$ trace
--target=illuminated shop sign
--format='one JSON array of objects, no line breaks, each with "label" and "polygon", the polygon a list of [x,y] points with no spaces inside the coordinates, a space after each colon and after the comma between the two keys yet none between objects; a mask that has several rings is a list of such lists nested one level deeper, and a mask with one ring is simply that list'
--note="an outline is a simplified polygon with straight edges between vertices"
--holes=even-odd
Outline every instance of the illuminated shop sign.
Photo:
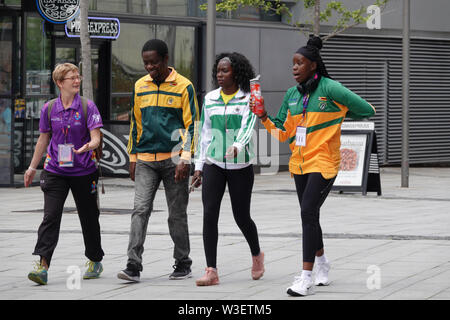
[{"label": "illuminated shop sign", "polygon": [[[120,32],[120,23],[119,19],[115,18],[88,17],[89,21],[89,27],[88,25],[89,34],[91,38],[114,39],[118,39]],[[66,35],[70,38],[80,37],[80,31],[81,21],[78,17],[66,23],[65,29],[66,31]]]},{"label": "illuminated shop sign", "polygon": [[[117,39],[120,33],[120,24],[119,19],[115,18],[92,17],[88,17],[88,28],[91,39],[92,38]],[[80,31],[81,21],[79,17],[66,23],[65,28],[65,32],[68,37],[80,37]]]}]

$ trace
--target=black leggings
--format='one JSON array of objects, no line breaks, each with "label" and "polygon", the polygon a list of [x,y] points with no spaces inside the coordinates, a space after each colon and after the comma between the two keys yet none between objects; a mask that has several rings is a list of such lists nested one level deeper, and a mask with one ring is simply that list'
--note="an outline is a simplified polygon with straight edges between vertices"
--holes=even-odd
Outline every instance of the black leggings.
[{"label": "black leggings", "polygon": [[322,230],[319,222],[320,212],[320,208],[324,202],[330,191],[334,182],[335,178],[329,179],[324,179],[320,173],[308,173],[310,174],[298,175],[294,175],[294,177],[297,193],[301,208],[303,255],[303,261],[314,263],[316,250],[317,251],[323,248]]},{"label": "black leggings", "polygon": [[213,164],[205,164],[203,168],[203,176],[202,197],[204,213],[203,220],[203,239],[207,265],[209,267],[216,268],[218,233],[218,224],[220,207],[227,182],[230,195],[234,219],[242,232],[250,247],[251,253],[254,257],[260,254],[260,250],[257,229],[255,224],[250,216],[250,208],[251,196],[254,180],[254,174],[252,165],[242,169],[230,170],[223,169]]}]

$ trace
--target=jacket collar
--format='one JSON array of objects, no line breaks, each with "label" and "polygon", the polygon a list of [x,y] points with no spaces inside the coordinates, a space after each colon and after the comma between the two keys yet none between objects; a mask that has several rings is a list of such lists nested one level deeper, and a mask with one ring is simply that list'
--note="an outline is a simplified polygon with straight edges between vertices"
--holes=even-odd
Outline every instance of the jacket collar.
[{"label": "jacket collar", "polygon": [[[71,105],[67,110],[71,109],[75,111],[79,111],[81,103],[81,99],[78,93],[74,96],[74,98]],[[57,113],[61,112],[65,110],[61,99],[61,94],[60,94],[54,105],[55,112]]]},{"label": "jacket collar", "polygon": [[[222,88],[220,87],[210,92],[210,99],[213,100],[219,100],[221,99],[221,95],[220,92]],[[239,88],[238,92],[236,94],[233,99],[239,99],[246,96],[246,94]]]},{"label": "jacket collar", "polygon": [[[172,82],[176,81],[177,75],[177,74],[176,70],[172,67],[168,67],[171,71],[167,78],[163,81],[166,82]],[[149,82],[153,82],[153,81],[152,77],[148,74],[147,75],[144,80],[144,81]]]}]

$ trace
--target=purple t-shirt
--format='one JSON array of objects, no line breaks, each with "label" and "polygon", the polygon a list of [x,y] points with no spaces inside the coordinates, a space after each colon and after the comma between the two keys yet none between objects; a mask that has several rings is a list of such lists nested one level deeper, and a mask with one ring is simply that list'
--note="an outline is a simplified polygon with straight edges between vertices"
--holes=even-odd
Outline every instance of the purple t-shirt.
[{"label": "purple t-shirt", "polygon": [[88,100],[87,111],[87,121],[86,121],[80,96],[76,94],[71,106],[65,110],[60,97],[55,101],[51,111],[51,127],[50,129],[48,118],[48,101],[41,110],[40,123],[39,125],[41,133],[52,132],[52,136],[47,150],[47,154],[43,169],[53,173],[69,176],[80,176],[92,174],[96,170],[95,157],[92,151],[74,155],[73,167],[60,167],[58,163],[58,144],[73,144],[75,149],[78,149],[90,141],[90,130],[104,126],[98,109],[92,100]]}]

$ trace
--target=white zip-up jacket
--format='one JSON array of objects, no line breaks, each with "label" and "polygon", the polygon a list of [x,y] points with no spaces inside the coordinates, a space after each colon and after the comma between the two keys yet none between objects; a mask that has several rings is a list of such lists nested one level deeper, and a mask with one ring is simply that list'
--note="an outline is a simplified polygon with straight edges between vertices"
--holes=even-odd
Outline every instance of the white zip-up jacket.
[{"label": "white zip-up jacket", "polygon": [[[239,89],[236,95],[225,105],[220,93],[221,87],[208,93],[205,97],[202,109],[200,130],[199,131],[199,138],[195,160],[195,170],[203,170],[204,163],[208,161],[224,169],[240,169],[249,166],[254,158],[253,145],[252,139],[254,131],[253,129],[257,118],[251,111],[249,105],[250,93],[245,93]],[[238,153],[237,158],[225,159],[226,150],[231,146],[237,147]]]}]

